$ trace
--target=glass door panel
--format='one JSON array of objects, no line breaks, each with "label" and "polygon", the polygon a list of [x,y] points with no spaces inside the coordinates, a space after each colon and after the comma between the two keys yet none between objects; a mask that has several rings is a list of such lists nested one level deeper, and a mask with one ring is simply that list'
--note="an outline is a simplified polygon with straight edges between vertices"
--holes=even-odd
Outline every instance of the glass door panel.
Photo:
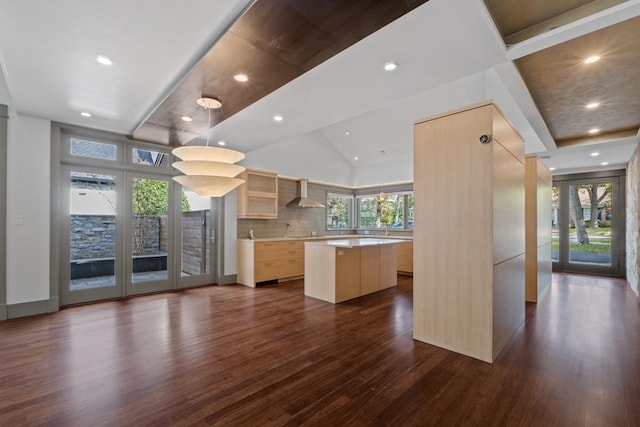
[{"label": "glass door panel", "polygon": [[[133,288],[128,289],[128,293],[146,292],[169,289],[169,276],[171,237],[171,230],[169,194],[169,178],[142,177],[132,177],[131,182],[130,208],[131,218],[129,233],[130,237],[131,258],[129,263],[128,272]],[[140,286],[148,282],[151,286]]]},{"label": "glass door panel", "polygon": [[612,253],[611,249],[612,239],[611,227],[612,223],[612,183],[604,181],[585,184],[568,184],[569,210],[569,263],[591,264],[605,266],[612,266]]},{"label": "glass door panel", "polygon": [[190,277],[206,275],[210,275],[212,271],[211,266],[211,198],[207,197],[202,197],[191,191],[187,190],[182,192],[181,239],[181,277]]},{"label": "glass door panel", "polygon": [[121,295],[121,284],[119,272],[118,252],[120,231],[122,225],[119,220],[118,210],[120,197],[118,191],[121,180],[119,174],[106,171],[91,171],[80,168],[63,168],[63,183],[67,190],[63,195],[63,206],[68,206],[68,218],[64,226],[62,250],[61,289],[61,303],[64,305],[117,297]]},{"label": "glass door panel", "polygon": [[181,286],[194,286],[214,283],[215,279],[213,275],[213,242],[211,208],[211,198],[200,196],[186,188],[180,192],[181,201],[180,230],[180,278],[179,282]]},{"label": "glass door panel", "polygon": [[553,228],[552,254],[554,271],[612,275],[623,277],[625,273],[625,212],[624,190],[625,180],[624,171],[607,171],[584,174],[554,177],[552,222]]}]

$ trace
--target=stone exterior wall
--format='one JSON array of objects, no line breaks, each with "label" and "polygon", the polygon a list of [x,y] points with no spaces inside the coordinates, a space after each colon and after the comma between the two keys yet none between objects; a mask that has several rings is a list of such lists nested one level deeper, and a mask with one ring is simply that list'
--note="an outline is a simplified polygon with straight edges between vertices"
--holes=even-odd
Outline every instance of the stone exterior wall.
[{"label": "stone exterior wall", "polygon": [[[116,218],[111,215],[71,215],[71,260],[103,258],[115,258],[115,252]],[[146,243],[143,252],[144,255],[149,255],[156,254],[160,251],[165,251],[162,246],[160,237],[162,233],[160,226],[161,222],[158,217],[148,217],[144,220],[147,225],[146,236]],[[133,219],[138,222],[138,217]]]},{"label": "stone exterior wall", "polygon": [[71,215],[71,260],[102,258],[111,258],[115,257],[115,245],[114,245],[116,229],[115,216],[95,215]]},{"label": "stone exterior wall", "polygon": [[636,150],[629,163],[627,171],[626,194],[626,215],[627,219],[626,230],[626,259],[627,279],[630,285],[636,294],[640,295],[640,145]]}]

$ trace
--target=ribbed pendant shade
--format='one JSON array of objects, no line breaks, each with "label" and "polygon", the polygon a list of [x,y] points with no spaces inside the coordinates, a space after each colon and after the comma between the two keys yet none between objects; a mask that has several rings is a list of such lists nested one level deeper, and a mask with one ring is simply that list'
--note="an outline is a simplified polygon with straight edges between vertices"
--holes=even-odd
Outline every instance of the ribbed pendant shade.
[{"label": "ribbed pendant shade", "polygon": [[196,160],[190,161],[180,161],[172,163],[174,168],[186,175],[191,175],[216,176],[234,178],[245,170],[245,168],[238,165],[216,161]]},{"label": "ribbed pendant shade", "polygon": [[[207,134],[207,146],[184,146],[173,149],[171,153],[182,161],[173,162],[173,167],[184,174],[172,178],[183,186],[189,188],[200,196],[211,197],[221,197],[245,182],[235,177],[244,171],[244,167],[233,164],[244,159],[246,155],[237,151],[225,148],[209,146],[209,134]],[[208,110],[209,116],[209,130],[211,127],[211,108],[221,108],[221,102],[212,98],[199,98],[197,103]]]},{"label": "ribbed pendant shade", "polygon": [[179,175],[172,178],[183,186],[189,188],[197,194],[206,197],[219,197],[223,196],[237,187],[243,184],[244,180],[236,178],[214,176],[192,175]]}]

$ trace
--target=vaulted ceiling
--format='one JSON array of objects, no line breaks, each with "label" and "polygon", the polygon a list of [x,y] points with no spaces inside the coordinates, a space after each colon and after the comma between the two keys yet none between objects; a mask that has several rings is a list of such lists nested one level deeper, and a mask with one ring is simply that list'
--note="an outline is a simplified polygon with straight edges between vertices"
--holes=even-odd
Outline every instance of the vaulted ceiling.
[{"label": "vaulted ceiling", "polygon": [[[623,167],[637,144],[640,113],[637,72],[640,67],[640,0],[579,0],[522,2],[518,0],[340,1],[297,2],[289,0],[192,0],[184,5],[170,0],[90,3],[79,0],[15,2],[0,0],[0,58],[7,89],[6,102],[21,114],[126,134],[138,139],[166,145],[201,143],[206,136],[248,153],[247,160],[258,165],[259,159],[250,155],[282,141],[304,138],[329,145],[357,170],[386,160],[402,167],[411,156],[411,124],[418,119],[491,97],[495,99],[525,138],[528,153],[541,153],[548,165],[567,171]],[[224,106],[213,114],[210,131],[207,113],[194,102],[200,96],[218,97]],[[115,62],[108,68],[95,63],[95,54],[108,54]],[[234,73],[246,73],[249,80],[243,84],[232,79]],[[397,61],[397,71],[384,72],[383,63]],[[600,61],[585,65],[585,58],[600,55]],[[285,117],[280,124],[272,120],[274,113]],[[595,161],[589,154],[596,149],[602,155]],[[92,118],[80,117],[80,112],[91,112]],[[589,103],[600,103],[595,109],[585,108]],[[389,153],[384,160],[379,156],[381,149]],[[185,115],[193,117],[189,123],[180,120]]]}]

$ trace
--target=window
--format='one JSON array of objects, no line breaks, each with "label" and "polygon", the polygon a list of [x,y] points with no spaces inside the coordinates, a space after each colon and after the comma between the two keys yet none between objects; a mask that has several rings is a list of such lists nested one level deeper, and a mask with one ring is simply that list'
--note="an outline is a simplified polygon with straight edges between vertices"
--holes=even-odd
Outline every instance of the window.
[{"label": "window", "polygon": [[328,192],[326,206],[327,216],[327,229],[340,229],[353,228],[352,223],[353,197],[349,195],[332,194]]},{"label": "window", "polygon": [[169,167],[169,162],[168,160],[169,156],[165,153],[137,148],[132,148],[132,160],[133,164],[140,165],[147,165],[157,167]]},{"label": "window", "polygon": [[409,229],[413,229],[413,205],[414,201],[412,193],[386,193],[388,194],[365,195],[357,197],[358,215],[358,228],[380,228]]},{"label": "window", "polygon": [[103,160],[116,161],[117,159],[117,146],[114,144],[110,144],[71,138],[71,149],[70,151],[73,156],[79,156]]}]

